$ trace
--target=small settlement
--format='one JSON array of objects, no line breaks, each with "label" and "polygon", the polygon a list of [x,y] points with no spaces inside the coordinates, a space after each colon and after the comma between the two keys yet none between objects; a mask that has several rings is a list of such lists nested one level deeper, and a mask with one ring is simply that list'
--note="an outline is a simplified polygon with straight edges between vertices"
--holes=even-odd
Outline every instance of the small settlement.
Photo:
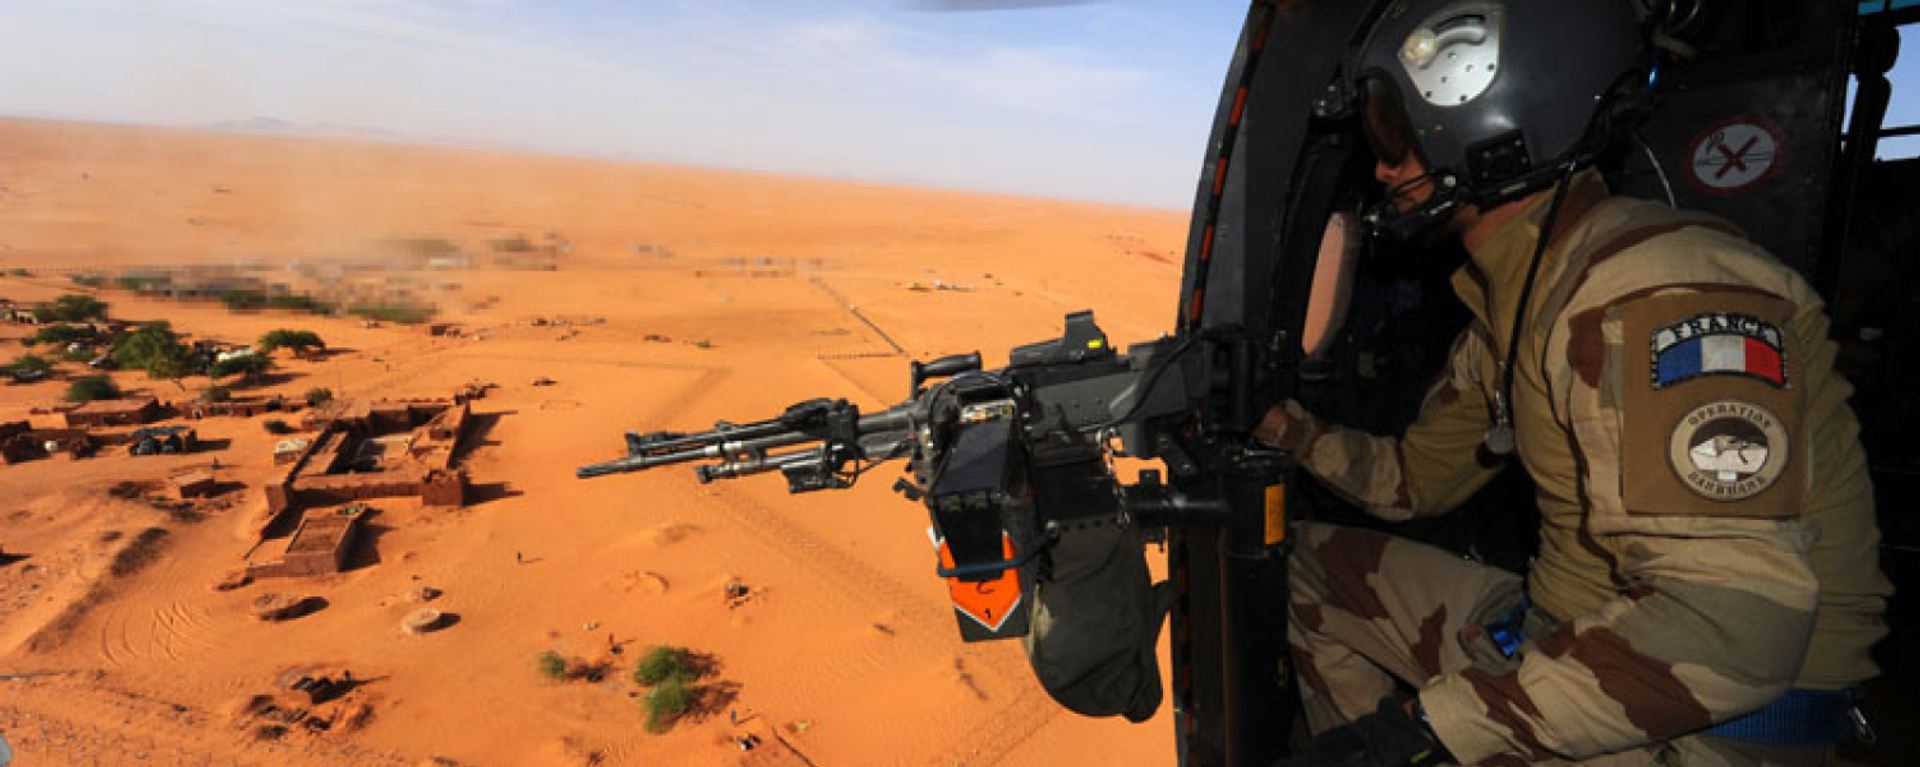
[{"label": "small settlement", "polygon": [[280,560],[248,564],[248,574],[255,577],[314,575],[339,571],[344,565],[361,521],[371,512],[362,502],[378,498],[412,497],[431,507],[463,505],[469,480],[464,469],[453,466],[457,451],[471,426],[469,401],[477,391],[465,388],[452,398],[415,400],[335,400],[309,411],[301,424],[315,435],[281,441],[275,450],[276,474],[264,485],[270,517],[260,533],[295,528]]}]

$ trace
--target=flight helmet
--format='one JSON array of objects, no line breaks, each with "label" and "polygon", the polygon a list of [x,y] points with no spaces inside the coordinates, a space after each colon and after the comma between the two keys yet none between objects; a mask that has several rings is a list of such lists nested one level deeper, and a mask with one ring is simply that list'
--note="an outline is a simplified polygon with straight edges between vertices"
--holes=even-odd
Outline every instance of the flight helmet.
[{"label": "flight helmet", "polygon": [[1472,203],[1487,208],[1540,190],[1572,168],[1591,163],[1610,126],[1628,117],[1638,104],[1645,38],[1630,0],[1400,0],[1389,5],[1373,25],[1348,68],[1343,90],[1351,108],[1361,111],[1364,130],[1377,155],[1391,166],[1416,153],[1434,184],[1434,194],[1413,210],[1398,211],[1387,201],[1367,216],[1378,231],[1397,239],[1408,239],[1449,218],[1459,205]]}]

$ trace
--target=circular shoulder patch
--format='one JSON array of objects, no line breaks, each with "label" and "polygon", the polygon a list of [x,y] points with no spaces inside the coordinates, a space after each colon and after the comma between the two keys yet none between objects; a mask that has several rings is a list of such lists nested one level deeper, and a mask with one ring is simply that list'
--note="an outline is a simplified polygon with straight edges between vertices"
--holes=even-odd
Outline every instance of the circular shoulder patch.
[{"label": "circular shoulder patch", "polygon": [[1755,496],[1770,487],[1783,473],[1788,460],[1790,439],[1777,417],[1761,406],[1740,400],[1720,400],[1701,405],[1689,411],[1674,428],[1669,443],[1670,462],[1678,477],[1689,490],[1707,499],[1718,501],[1739,501]]}]

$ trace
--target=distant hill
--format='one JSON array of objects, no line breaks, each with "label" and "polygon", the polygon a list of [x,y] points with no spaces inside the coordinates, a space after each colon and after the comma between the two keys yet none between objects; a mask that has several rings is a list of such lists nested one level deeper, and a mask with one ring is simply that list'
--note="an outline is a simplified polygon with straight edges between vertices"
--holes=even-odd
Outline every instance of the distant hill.
[{"label": "distant hill", "polygon": [[304,124],[266,116],[254,116],[246,118],[193,126],[202,129],[238,133],[315,138],[346,139],[404,143],[446,143],[445,140],[418,137],[391,130],[324,123]]}]

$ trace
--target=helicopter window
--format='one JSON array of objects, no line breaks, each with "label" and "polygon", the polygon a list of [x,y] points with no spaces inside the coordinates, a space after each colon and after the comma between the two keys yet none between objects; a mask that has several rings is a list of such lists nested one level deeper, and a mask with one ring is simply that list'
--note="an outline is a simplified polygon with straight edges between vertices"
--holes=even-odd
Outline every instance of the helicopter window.
[{"label": "helicopter window", "polygon": [[[1891,87],[1891,95],[1881,125],[1882,134],[1876,145],[1876,159],[1889,160],[1920,157],[1920,100],[1914,97],[1920,93],[1920,31],[1914,23],[1898,27],[1900,49],[1908,55],[1898,57],[1886,76]],[[1853,116],[1853,105],[1857,89],[1857,79],[1851,77],[1848,82],[1847,113],[1849,125]],[[1900,0],[1889,4],[1888,10],[1907,8],[1920,9],[1920,0]],[[1883,0],[1861,4],[1861,12],[1865,14],[1882,10]]]},{"label": "helicopter window", "polygon": [[1364,238],[1357,220],[1352,214],[1342,211],[1330,215],[1317,253],[1313,281],[1302,332],[1302,351],[1311,356],[1322,356],[1328,351],[1344,323],[1351,294],[1354,271]]}]

